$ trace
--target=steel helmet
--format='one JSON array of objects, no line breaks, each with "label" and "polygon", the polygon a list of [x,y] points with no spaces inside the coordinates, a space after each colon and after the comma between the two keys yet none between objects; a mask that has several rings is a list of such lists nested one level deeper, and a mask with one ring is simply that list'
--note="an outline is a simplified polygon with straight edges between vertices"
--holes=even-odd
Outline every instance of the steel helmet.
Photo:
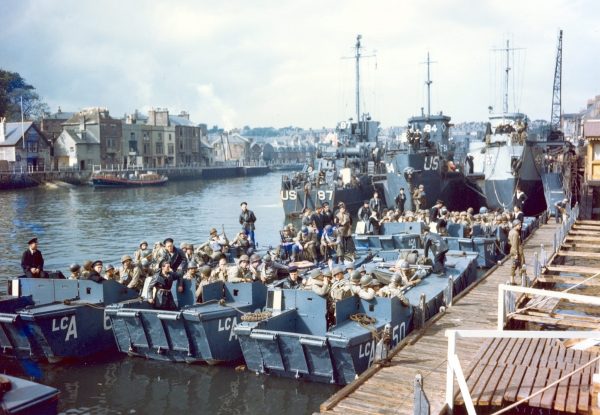
[{"label": "steel helmet", "polygon": [[402,278],[401,274],[396,272],[396,273],[393,274],[390,280],[391,283],[398,285],[401,283],[402,279]]},{"label": "steel helmet", "polygon": [[368,274],[365,275],[361,277],[360,282],[361,287],[366,287],[370,286],[373,280],[373,278]]},{"label": "steel helmet", "polygon": [[78,264],[76,263],[72,263],[69,268],[71,272],[76,272],[80,270],[81,266]]},{"label": "steel helmet", "polygon": [[351,281],[355,282],[359,282],[361,279],[361,275],[359,271],[355,270],[351,272],[350,277]]}]

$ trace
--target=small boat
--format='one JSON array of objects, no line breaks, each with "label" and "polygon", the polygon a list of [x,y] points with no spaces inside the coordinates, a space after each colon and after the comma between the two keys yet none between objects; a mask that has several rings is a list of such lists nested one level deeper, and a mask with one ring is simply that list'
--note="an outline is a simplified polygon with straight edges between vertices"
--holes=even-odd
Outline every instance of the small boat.
[{"label": "small boat", "polygon": [[117,350],[109,319],[105,317],[104,310],[106,305],[123,301],[135,300],[139,294],[115,281],[105,281],[101,284],[87,280],[17,278],[10,281],[10,295],[0,298],[0,359],[7,358],[42,360],[54,363],[66,358],[84,358],[99,353]]},{"label": "small boat", "polygon": [[[193,295],[178,294],[175,285],[172,289],[178,310],[161,310],[153,308],[149,303],[144,301],[116,304],[106,308],[106,314],[110,321],[119,350],[132,356],[139,356],[154,360],[194,363],[203,362],[211,365],[238,361],[242,359],[242,352],[234,330],[238,323],[261,309],[265,304],[267,292],[266,286],[259,282],[247,283],[230,283],[216,282],[203,286],[203,303],[195,303]],[[195,283],[186,279],[184,293],[195,293]]]},{"label": "small boat", "polygon": [[55,388],[7,375],[0,375],[0,412],[3,414],[41,414],[48,415],[57,413],[59,391]]},{"label": "small boat", "polygon": [[148,186],[163,185],[168,181],[168,177],[154,172],[141,173],[137,172],[128,174],[126,173],[117,174],[104,172],[94,173],[91,178],[91,182],[94,187],[131,187]]},{"label": "small boat", "polygon": [[[445,302],[450,286],[454,296],[477,280],[476,253],[449,252],[447,256],[447,271],[443,274],[431,273],[417,285],[407,288],[404,295],[410,304],[405,304],[397,297],[392,298],[376,297],[371,300],[360,299],[357,295],[335,302],[335,324],[329,327],[326,320],[328,301],[309,290],[300,290],[271,288],[267,295],[267,302],[261,321],[242,321],[233,329],[239,340],[248,369],[257,373],[346,386],[375,362],[385,358],[390,349],[395,347],[414,327],[413,315],[416,309],[422,306],[420,313],[425,321],[434,316]],[[380,281],[387,282],[393,273],[381,267],[382,261],[395,260],[403,252],[395,251],[392,258],[385,258],[366,264],[365,268]]]}]

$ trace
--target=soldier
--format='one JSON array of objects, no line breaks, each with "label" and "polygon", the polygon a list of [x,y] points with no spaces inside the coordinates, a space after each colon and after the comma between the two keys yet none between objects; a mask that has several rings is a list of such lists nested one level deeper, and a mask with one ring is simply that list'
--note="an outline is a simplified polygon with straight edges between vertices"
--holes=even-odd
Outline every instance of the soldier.
[{"label": "soldier", "polygon": [[152,251],[148,248],[148,242],[146,241],[141,241],[139,245],[139,247],[134,253],[134,259],[135,263],[139,264],[143,258],[150,259],[152,255]]},{"label": "soldier", "polygon": [[377,295],[383,297],[388,298],[392,298],[397,297],[405,307],[410,305],[408,300],[405,296],[402,288],[404,277],[401,273],[397,272],[393,274],[390,280],[390,283],[382,288],[377,292]]},{"label": "soldier", "polygon": [[192,280],[196,281],[198,284],[200,279],[198,273],[198,267],[197,263],[193,260],[192,260],[188,262],[187,270],[183,276],[183,279]]},{"label": "soldier", "polygon": [[437,228],[438,220],[440,219],[441,215],[441,210],[443,206],[443,201],[439,200],[437,200],[435,205],[430,209],[429,216],[430,229],[433,232],[439,233]]},{"label": "soldier", "polygon": [[[119,282],[127,287],[132,281],[134,276],[134,272],[136,272],[137,267],[133,266],[132,258],[128,255],[124,255],[121,259],[121,263],[122,265],[119,271],[119,275],[120,277]],[[139,269],[137,272],[139,280]]]},{"label": "soldier", "polygon": [[423,184],[422,184],[418,186],[418,187],[413,193],[413,201],[415,209],[413,210],[418,211],[426,208],[426,195],[425,188]]},{"label": "soldier", "polygon": [[430,233],[426,228],[423,235],[424,255],[427,259],[430,248],[434,255],[434,259],[433,272],[437,273],[441,273],[445,271],[445,266],[446,254],[449,249],[447,242],[438,234],[434,233]]},{"label": "soldier", "polygon": [[229,242],[224,234],[219,235],[216,228],[211,228],[208,243],[211,253],[211,257],[213,261],[217,261],[226,253]]},{"label": "soldier", "polygon": [[70,265],[69,269],[71,274],[70,273],[69,279],[80,279],[81,275],[81,267],[79,264],[75,263],[74,263]]},{"label": "soldier", "polygon": [[350,290],[353,295],[357,295],[360,291],[360,286],[361,276],[360,272],[356,270],[352,270],[349,274],[350,288]]},{"label": "soldier", "polygon": [[258,279],[265,284],[270,284],[276,280],[278,272],[274,265],[271,255],[267,254],[262,257],[262,263],[257,267],[258,275]]},{"label": "soldier", "polygon": [[88,279],[88,278],[90,274],[93,270],[92,266],[93,264],[93,262],[89,260],[85,260],[87,261],[84,261],[80,277],[82,279]]},{"label": "soldier", "polygon": [[520,186],[516,186],[515,200],[514,205],[519,207],[522,211],[524,209],[524,205],[528,197],[527,196],[523,191]]},{"label": "soldier", "polygon": [[252,246],[256,246],[255,233],[255,223],[257,219],[255,215],[252,211],[247,208],[247,202],[240,203],[241,211],[239,218],[239,222],[242,226],[242,230],[246,233]]},{"label": "soldier", "polygon": [[101,274],[103,269],[103,265],[102,261],[98,260],[97,260],[92,263],[92,270],[87,277],[87,279],[93,281],[97,283],[101,283],[105,281]]},{"label": "soldier", "polygon": [[524,214],[521,209],[517,206],[515,205],[513,208],[514,215],[514,219],[518,220],[522,222],[523,222],[524,218]]},{"label": "soldier", "polygon": [[510,283],[514,285],[515,283],[515,279],[516,271],[519,270],[519,274],[521,277],[526,274],[526,268],[523,248],[521,238],[521,223],[518,219],[513,221],[513,226],[508,235],[508,239],[510,246],[510,250],[509,254],[513,260],[511,270],[511,278]]},{"label": "soldier", "polygon": [[339,267],[334,267],[332,271],[333,279],[329,294],[330,298],[335,302],[351,296],[352,294],[350,286],[350,282],[344,278],[343,268]]},{"label": "soldier", "polygon": [[369,208],[371,212],[376,212],[377,216],[378,217],[382,217],[381,216],[383,209],[383,205],[378,193],[379,192],[374,192],[373,197],[369,200],[368,205]]},{"label": "soldier", "polygon": [[396,197],[395,200],[396,209],[398,210],[400,215],[403,215],[405,210],[406,196],[404,188],[400,188],[399,193]]},{"label": "soldier", "polygon": [[448,236],[447,229],[449,217],[448,211],[446,207],[442,207],[440,210],[440,216],[437,222],[437,233],[438,233],[443,236]]},{"label": "soldier", "polygon": [[104,277],[105,280],[109,280],[118,281],[119,277],[119,274],[115,268],[112,264],[108,264],[106,267]]},{"label": "soldier", "polygon": [[253,282],[253,276],[250,270],[249,256],[243,255],[239,258],[237,266],[231,267],[228,271],[227,277],[229,282],[235,283],[242,282]]},{"label": "soldier", "polygon": [[337,221],[338,225],[338,232],[340,233],[341,241],[338,245],[338,260],[342,260],[348,257],[353,257],[355,251],[353,242],[352,237],[352,220],[350,214],[346,210],[345,204],[341,203],[339,205],[339,210],[336,216]]},{"label": "soldier", "polygon": [[[338,244],[342,241],[336,228],[332,227],[331,225],[327,225],[324,229],[324,233],[322,239],[321,237],[320,252],[324,262],[328,260],[328,259],[333,258],[337,250]],[[336,262],[340,259],[336,257]]]},{"label": "soldier", "polygon": [[298,289],[302,287],[302,278],[299,277],[298,273],[298,269],[295,265],[291,265],[288,269],[289,275],[284,281],[281,288],[288,289]]},{"label": "soldier", "polygon": [[298,234],[295,239],[295,243],[292,247],[292,262],[295,262],[297,255],[303,252],[304,259],[310,261],[314,262],[316,265],[317,259],[316,251],[317,239],[316,234],[310,231],[308,227],[303,226],[301,230]]},{"label": "soldier", "polygon": [[189,262],[195,260],[194,247],[192,244],[188,243],[183,243],[182,246],[182,252],[184,257],[184,261],[182,263],[182,269],[184,273],[187,269],[188,265]]},{"label": "soldier", "polygon": [[227,259],[223,257],[219,260],[218,267],[213,270],[212,269],[211,277],[215,279],[216,280],[220,280],[224,282],[228,282],[228,268]]},{"label": "soldier", "polygon": [[334,216],[332,211],[331,210],[328,202],[324,202],[323,205],[322,217],[324,227],[328,225],[333,225],[334,223]]},{"label": "soldier", "polygon": [[317,269],[312,270],[310,278],[312,282],[311,284],[311,288],[314,293],[322,297],[327,298],[330,288],[330,280],[331,274],[328,270],[324,273],[319,268],[315,268]]},{"label": "soldier", "polygon": [[41,251],[38,250],[38,238],[34,237],[28,241],[28,249],[23,252],[21,260],[21,265],[24,273],[26,277],[31,278],[48,278],[48,274],[43,270],[44,260]]},{"label": "soldier", "polygon": [[236,236],[231,244],[231,246],[238,247],[239,249],[239,254],[247,254],[251,247],[250,241],[248,239],[247,235],[242,231],[240,231]]},{"label": "soldier", "polygon": [[177,271],[182,264],[184,269],[187,267],[184,263],[185,259],[181,251],[174,246],[174,242],[172,238],[166,238],[163,242],[164,247],[165,251],[163,255],[163,259],[167,259],[169,261],[170,265],[172,271]]},{"label": "soldier", "polygon": [[180,280],[178,276],[172,269],[169,260],[165,258],[159,264],[159,271],[153,276],[148,288],[151,295],[148,302],[158,309],[171,310],[175,310],[176,306],[171,291],[171,289],[174,283],[177,284],[177,288],[178,292],[183,292],[182,280]]},{"label": "soldier", "polygon": [[203,288],[207,285],[219,281],[217,277],[211,275],[212,269],[208,266],[202,266],[199,272],[201,277],[197,283],[195,295],[198,302],[202,302]]},{"label": "soldier", "polygon": [[364,200],[363,205],[359,209],[357,214],[358,218],[358,220],[364,223],[364,232],[358,232],[357,230],[357,233],[367,233],[368,229],[369,217],[370,219],[371,214],[371,210],[369,206],[369,202],[368,200]]},{"label": "soldier", "polygon": [[568,212],[569,200],[568,198],[564,198],[563,200],[555,203],[556,211],[555,215],[556,223],[565,222],[568,216]]},{"label": "soldier", "polygon": [[367,274],[362,276],[360,280],[360,288],[357,293],[360,298],[366,300],[372,300],[375,296],[375,292],[371,286],[373,282],[372,276]]}]

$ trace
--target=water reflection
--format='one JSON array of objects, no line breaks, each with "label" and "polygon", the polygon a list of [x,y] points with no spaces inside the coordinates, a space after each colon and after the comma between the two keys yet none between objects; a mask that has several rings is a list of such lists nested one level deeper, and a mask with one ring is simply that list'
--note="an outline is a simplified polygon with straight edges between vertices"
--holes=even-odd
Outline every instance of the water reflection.
[{"label": "water reflection", "polygon": [[11,276],[20,272],[20,255],[26,247],[26,242],[32,234],[40,237],[40,248],[44,255],[47,269],[60,269],[65,271],[70,263],[99,258],[110,263],[117,263],[121,255],[133,253],[140,241],[145,239],[152,243],[171,235],[177,243],[184,241],[196,243],[205,241],[212,226],[220,230],[222,226],[232,240],[239,228],[238,219],[240,202],[246,200],[257,217],[257,240],[259,245],[278,244],[279,232],[284,220],[283,210],[279,203],[279,193],[280,173],[271,173],[265,176],[209,181],[199,180],[169,183],[162,187],[130,189],[97,189],[87,186],[73,186],[53,188],[43,187],[0,193],[0,276]]},{"label": "water reflection", "polygon": [[[199,365],[175,364],[123,357],[91,364],[71,363],[53,366],[43,365],[44,376],[38,381],[61,389],[60,409],[69,413],[181,413],[185,412],[223,414],[274,413],[303,414],[314,412],[325,399],[337,390],[337,386],[299,382],[294,380],[255,375],[247,371],[239,372],[232,367],[215,367]],[[3,367],[5,372],[23,376],[16,364]]]}]

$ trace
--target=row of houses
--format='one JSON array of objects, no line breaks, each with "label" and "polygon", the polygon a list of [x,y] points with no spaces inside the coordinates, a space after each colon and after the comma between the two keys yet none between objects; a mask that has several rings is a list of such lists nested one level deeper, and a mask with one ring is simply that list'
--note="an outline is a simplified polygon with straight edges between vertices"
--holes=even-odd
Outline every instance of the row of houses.
[{"label": "row of houses", "polygon": [[250,160],[250,148],[253,142],[238,134],[223,134],[208,138],[206,125],[193,123],[186,111],[172,116],[167,109],[151,109],[146,116],[136,111],[120,119],[112,117],[106,108],[93,107],[76,112],[64,112],[60,109],[55,113],[36,122],[10,123],[0,120],[0,171],[62,170],[67,169],[90,170],[95,166],[106,168],[145,168],[199,166],[211,166],[230,161],[243,162]]}]

